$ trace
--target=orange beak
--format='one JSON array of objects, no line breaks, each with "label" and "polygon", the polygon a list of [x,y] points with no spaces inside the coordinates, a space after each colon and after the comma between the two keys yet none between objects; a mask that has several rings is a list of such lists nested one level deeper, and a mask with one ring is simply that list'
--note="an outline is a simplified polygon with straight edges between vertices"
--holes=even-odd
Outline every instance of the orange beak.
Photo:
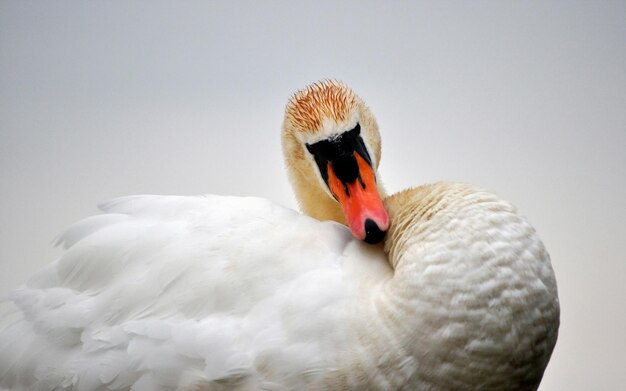
[{"label": "orange beak", "polygon": [[348,226],[355,237],[368,243],[379,243],[384,237],[385,233],[389,227],[389,218],[377,189],[375,176],[371,167],[358,153],[354,152],[359,171],[357,179],[349,183],[342,182],[335,173],[330,162],[327,164],[329,188],[342,207]]}]

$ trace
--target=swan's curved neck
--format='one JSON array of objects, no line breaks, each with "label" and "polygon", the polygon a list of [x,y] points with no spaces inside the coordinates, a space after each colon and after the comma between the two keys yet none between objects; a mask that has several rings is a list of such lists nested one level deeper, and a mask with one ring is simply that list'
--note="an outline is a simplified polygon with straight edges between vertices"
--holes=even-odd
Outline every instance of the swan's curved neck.
[{"label": "swan's curved neck", "polygon": [[[475,368],[490,369],[488,389],[527,389],[518,384],[536,385],[541,378],[557,333],[547,334],[544,325],[558,323],[558,303],[556,299],[556,286],[546,251],[530,224],[518,215],[514,207],[492,194],[467,185],[439,183],[420,187],[395,194],[385,200],[392,224],[385,242],[385,249],[394,272],[377,307],[383,327],[395,330],[393,335],[402,336],[395,344],[410,347],[402,354],[417,359],[424,373],[439,373],[444,360],[456,376],[438,376],[430,386],[446,389],[458,388],[449,378],[475,385],[483,372],[466,367],[469,361]],[[519,357],[515,373],[503,365],[511,357]],[[518,335],[518,330],[523,330],[524,335]],[[532,351],[534,356],[523,356]]]},{"label": "swan's curved neck", "polygon": [[459,204],[464,193],[468,193],[472,191],[468,186],[460,185],[452,185],[444,183],[433,184],[405,190],[386,198],[384,202],[392,222],[385,243],[385,251],[388,255],[390,264],[395,270],[411,266],[407,264],[412,262],[410,255],[414,253],[410,247],[415,245],[419,246],[424,233],[429,232],[428,228],[433,222],[433,218],[441,212],[450,215]]},{"label": "swan's curved neck", "polygon": [[298,169],[292,165],[287,165],[288,169],[288,173],[297,200],[303,213],[321,221],[332,220],[345,225],[346,221],[343,212],[339,203],[329,196],[327,192],[323,190],[317,180],[311,180],[311,174]]}]

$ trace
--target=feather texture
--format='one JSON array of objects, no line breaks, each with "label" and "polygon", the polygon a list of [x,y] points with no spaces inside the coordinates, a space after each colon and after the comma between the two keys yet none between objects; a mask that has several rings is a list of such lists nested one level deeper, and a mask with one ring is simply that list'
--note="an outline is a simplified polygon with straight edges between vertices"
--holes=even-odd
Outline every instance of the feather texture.
[{"label": "feather texture", "polygon": [[[4,386],[28,389],[135,389],[164,390],[212,382],[230,389],[236,386],[276,388],[270,382],[262,385],[258,372],[280,384],[290,384],[292,388],[333,368],[336,364],[329,352],[342,345],[350,346],[349,318],[352,304],[364,288],[391,276],[383,252],[352,240],[347,228],[331,222],[322,223],[261,199],[212,196],[195,197],[135,196],[114,200],[100,206],[107,213],[86,219],[69,228],[57,241],[68,249],[61,258],[10,295],[14,308],[4,318],[5,328],[0,337],[0,377]],[[291,374],[307,374],[302,379]],[[367,253],[368,259],[356,258]]]}]

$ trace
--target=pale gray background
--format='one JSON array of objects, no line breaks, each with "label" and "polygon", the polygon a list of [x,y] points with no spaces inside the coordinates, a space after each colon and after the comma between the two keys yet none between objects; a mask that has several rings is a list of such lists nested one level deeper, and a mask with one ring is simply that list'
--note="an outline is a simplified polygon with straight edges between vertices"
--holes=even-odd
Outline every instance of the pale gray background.
[{"label": "pale gray background", "polygon": [[0,285],[4,293],[59,254],[49,243],[67,224],[96,212],[95,203],[117,196],[138,193],[185,194],[211,193],[261,196],[290,207],[296,206],[282,168],[279,133],[284,104],[293,91],[321,78],[338,78],[353,86],[377,115],[384,141],[381,173],[390,193],[407,186],[440,180],[468,181],[489,188],[518,205],[534,224],[551,253],[558,280],[562,305],[562,326],[558,343],[541,390],[618,390],[626,384],[626,87],[626,2],[321,2],[43,2],[1,1],[0,12]]}]

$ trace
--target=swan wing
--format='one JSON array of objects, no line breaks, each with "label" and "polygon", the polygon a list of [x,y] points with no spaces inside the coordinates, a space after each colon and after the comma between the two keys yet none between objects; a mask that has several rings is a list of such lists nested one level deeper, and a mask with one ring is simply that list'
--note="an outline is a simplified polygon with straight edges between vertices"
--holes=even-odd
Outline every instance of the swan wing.
[{"label": "swan wing", "polygon": [[12,293],[2,305],[0,332],[0,386],[11,389],[146,390],[193,389],[202,385],[203,389],[295,389],[333,370],[337,353],[354,345],[349,327],[355,316],[351,308],[364,288],[391,275],[382,253],[353,240],[346,228],[330,221],[322,223],[262,199],[214,196],[131,196],[101,204],[103,214],[79,221],[56,241],[66,249],[63,255]]}]

